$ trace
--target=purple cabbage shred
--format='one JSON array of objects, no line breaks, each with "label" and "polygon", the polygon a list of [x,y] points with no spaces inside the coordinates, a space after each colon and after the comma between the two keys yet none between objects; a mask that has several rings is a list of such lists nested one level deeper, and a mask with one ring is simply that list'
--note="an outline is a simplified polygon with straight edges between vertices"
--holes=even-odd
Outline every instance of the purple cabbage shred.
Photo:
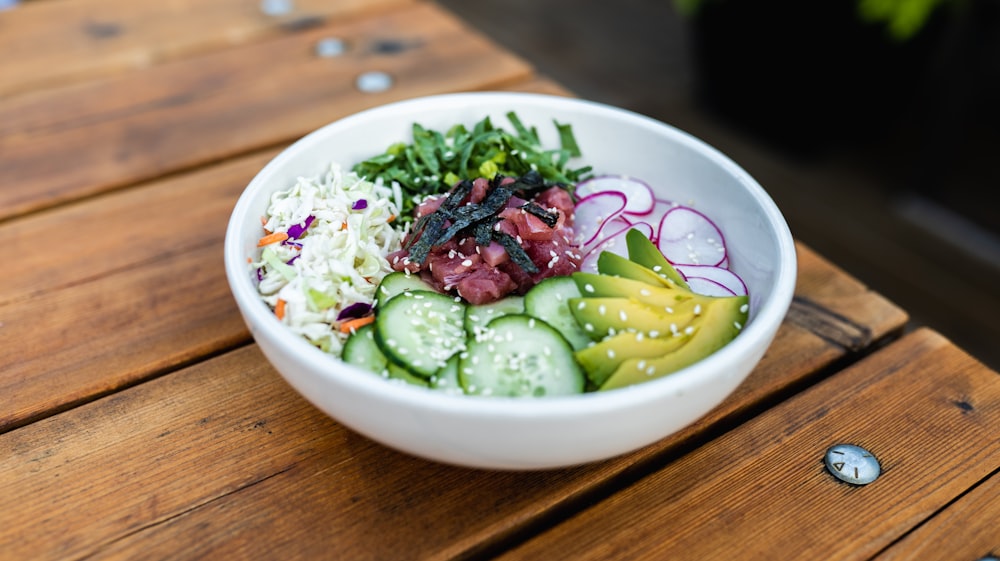
[{"label": "purple cabbage shred", "polygon": [[367,208],[368,204],[367,199],[360,199],[355,201],[352,206],[352,210],[361,210]]},{"label": "purple cabbage shred", "polygon": [[314,221],[315,217],[311,215],[309,215],[302,224],[293,225],[288,228],[287,233],[290,239],[296,239],[300,237],[311,224]]},{"label": "purple cabbage shred", "polygon": [[338,321],[346,319],[359,318],[364,316],[371,312],[372,308],[370,304],[362,302],[358,302],[344,308],[337,316]]}]

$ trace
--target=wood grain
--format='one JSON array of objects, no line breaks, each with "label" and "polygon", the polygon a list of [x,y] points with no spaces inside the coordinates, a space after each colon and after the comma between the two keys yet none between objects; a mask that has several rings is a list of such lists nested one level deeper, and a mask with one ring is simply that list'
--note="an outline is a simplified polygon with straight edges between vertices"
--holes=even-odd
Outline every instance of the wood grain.
[{"label": "wood grain", "polygon": [[[532,69],[523,61],[498,48],[476,32],[432,4],[417,4],[410,8],[359,20],[337,23],[290,36],[173,62],[118,77],[0,100],[0,184],[19,187],[0,191],[0,220],[260,148],[287,143],[324,124],[358,110],[409,97],[463,90],[496,89],[531,78]],[[358,74],[373,70],[386,72],[394,77],[394,86],[382,93],[362,93],[353,85]],[[333,35],[350,45],[349,53],[331,60],[313,55],[316,41]]]},{"label": "wood grain", "polygon": [[[201,558],[214,556],[312,558],[334,551],[343,559],[381,559],[405,553],[413,559],[453,559],[479,552],[536,528],[553,514],[584,508],[602,489],[617,485],[642,457],[665,450],[660,444],[635,455],[572,469],[522,473],[469,470],[428,462],[392,451],[355,434],[321,414],[292,391],[267,364],[255,346],[249,346],[4,434],[0,439],[0,544],[16,558]],[[527,543],[523,558],[580,557],[610,558],[609,548],[621,548],[637,559],[679,535],[706,544],[683,544],[697,558],[722,538],[690,535],[698,528],[715,533],[725,524],[729,544],[751,558],[767,545],[753,542],[761,523],[765,537],[798,547],[815,539],[817,549],[840,537],[872,547],[908,530],[996,466],[1000,452],[996,436],[1000,379],[931,332],[919,332],[889,346],[849,371],[684,457],[554,531],[559,540]],[[886,471],[875,487],[852,488],[832,480],[818,459],[833,440],[855,440],[879,454]],[[830,527],[826,509],[871,508],[873,519],[850,527],[865,535],[821,537]],[[926,450],[948,454],[933,473],[920,466]],[[951,377],[935,373],[940,364],[949,364]],[[623,509],[617,514],[600,514],[610,506]],[[954,443],[938,435],[962,434]],[[761,472],[776,474],[772,481],[759,479]],[[862,413],[861,422],[843,423]]]},{"label": "wood grain", "polygon": [[976,560],[1000,554],[1000,472],[996,472],[988,479],[981,483],[960,499],[943,510],[875,558],[878,561],[892,561],[918,559],[922,561],[948,561],[956,559]]},{"label": "wood grain", "polygon": [[[291,392],[251,346],[0,435],[0,449],[19,453],[0,466],[0,495],[18,505],[20,495],[3,487],[29,492],[40,509],[64,506],[65,512],[54,512],[26,545],[41,559],[78,547],[128,555],[131,547],[176,547],[178,533],[201,536],[191,556],[213,553],[215,547],[228,549],[278,547],[314,554],[313,548],[344,547],[359,558],[378,558],[404,547],[427,558],[446,558],[477,551],[527,528],[553,508],[579,507],[620,479],[675,454],[690,443],[703,440],[727,422],[736,422],[845,355],[846,350],[796,325],[787,323],[760,365],[732,397],[705,418],[668,439],[620,459],[573,470],[528,474],[500,474],[454,469],[393,453],[332,423]],[[14,386],[0,395],[32,394],[34,411],[67,406],[61,399],[91,395],[140,376],[144,364],[167,369],[171,355],[213,352],[188,346],[210,337],[246,336],[227,295],[205,296],[225,289],[217,254],[209,248],[188,253],[184,266],[209,271],[197,279],[200,307],[217,300],[231,307],[219,320],[176,313],[132,336],[131,329],[84,326],[76,342],[91,333],[91,347],[79,341],[57,353],[55,344],[33,354],[35,365],[6,380]],[[50,298],[69,293],[77,303],[61,309],[68,318],[78,315],[93,295],[122,293],[123,289],[164,278],[173,261],[154,269],[147,265],[109,273],[91,289],[55,290]],[[855,283],[802,247],[800,282],[808,286],[815,277],[848,287]],[[234,422],[261,425],[280,435],[278,441],[230,441],[229,435],[240,433]],[[144,489],[172,488],[177,497],[143,494],[119,485],[126,476],[106,471],[124,469]],[[268,462],[296,448],[316,458],[277,465]],[[28,530],[17,526],[33,518],[2,519],[0,526],[15,537]],[[420,525],[408,523],[415,516],[408,505],[436,505]],[[294,544],[261,542],[265,530],[286,532]],[[854,312],[865,314],[892,305],[873,296]],[[228,424],[213,425],[198,433],[192,427],[221,414]],[[46,459],[52,471],[33,476],[37,458]],[[331,533],[318,543],[310,537],[321,526]],[[201,472],[212,473],[217,489],[202,483]],[[26,416],[24,401],[4,406]],[[162,183],[165,190],[183,187],[183,180]],[[184,299],[174,295],[156,300],[181,304]],[[147,480],[144,465],[161,465]],[[54,485],[53,480],[72,481],[71,488]],[[475,490],[489,488],[496,495],[485,497]],[[178,440],[162,440],[162,433],[177,434]],[[123,348],[135,349],[124,358],[118,355]],[[48,536],[65,536],[50,546]],[[202,337],[190,337],[190,331],[200,329]],[[128,514],[107,514],[118,507]],[[231,474],[233,461],[242,468]],[[169,473],[178,480],[162,482]],[[17,341],[29,349],[31,341]]]},{"label": "wood grain", "polygon": [[0,59],[0,99],[19,93],[49,88],[142,69],[175,59],[246,44],[303,30],[331,20],[344,20],[402,7],[413,0],[294,0],[291,13],[272,16],[263,13],[260,2],[244,0],[177,0],[147,3],[128,0],[48,0],[44,2],[28,2],[0,16],[0,51],[6,55]]},{"label": "wood grain", "polygon": [[[630,488],[500,557],[514,559],[560,557],[578,559],[821,559],[869,559],[1000,467],[1000,377],[934,332],[922,329],[883,349],[859,363],[700,448]],[[880,459],[884,473],[873,483],[859,488],[838,481],[827,472],[822,459],[827,447],[844,442],[862,445]],[[942,536],[936,547],[949,551],[963,539],[958,536]]]}]

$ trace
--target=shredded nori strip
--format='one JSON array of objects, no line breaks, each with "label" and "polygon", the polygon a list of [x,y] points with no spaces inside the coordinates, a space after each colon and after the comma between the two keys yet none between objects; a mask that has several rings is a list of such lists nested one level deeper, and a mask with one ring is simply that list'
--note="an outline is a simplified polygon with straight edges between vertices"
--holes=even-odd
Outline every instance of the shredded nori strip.
[{"label": "shredded nori strip", "polygon": [[[513,195],[520,194],[527,198],[540,191],[552,187],[536,172],[530,172],[512,181],[502,185],[503,176],[498,174],[491,180],[485,198],[479,203],[460,204],[472,191],[473,181],[464,180],[457,184],[437,210],[418,219],[404,247],[409,250],[409,261],[422,265],[432,249],[443,244],[464,232],[474,236],[477,245],[486,246],[493,240],[501,244],[515,263],[528,273],[536,274],[539,270],[515,238],[494,228],[500,219],[498,215],[507,205]],[[536,216],[551,228],[558,222],[558,214],[545,209],[530,201],[519,208]]]},{"label": "shredded nori strip", "polygon": [[545,224],[551,228],[555,226],[558,221],[558,213],[548,211],[537,204],[529,201],[529,202],[521,206],[520,208],[542,220]]},{"label": "shredded nori strip", "polygon": [[493,231],[493,238],[503,246],[512,260],[525,271],[530,274],[534,274],[538,272],[538,268],[520,245],[515,238],[503,232]]},{"label": "shredded nori strip", "polygon": [[475,241],[478,246],[488,246],[493,238],[494,227],[499,220],[498,216],[488,220],[486,220],[476,224],[474,231],[474,237]]}]

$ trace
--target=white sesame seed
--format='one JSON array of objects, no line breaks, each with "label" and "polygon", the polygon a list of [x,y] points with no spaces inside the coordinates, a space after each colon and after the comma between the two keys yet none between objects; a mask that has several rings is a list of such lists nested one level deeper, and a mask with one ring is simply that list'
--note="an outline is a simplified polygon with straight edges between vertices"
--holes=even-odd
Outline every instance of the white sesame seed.
[{"label": "white sesame seed", "polygon": [[619,310],[619,317],[621,321],[627,321],[627,315],[625,311],[623,310]]},{"label": "white sesame seed", "polygon": [[742,324],[739,322],[734,322],[734,327],[738,330],[742,330]]},{"label": "white sesame seed", "polygon": [[595,290],[592,284],[588,283],[584,285],[584,290],[589,293],[593,293],[596,291]]},{"label": "white sesame seed", "polygon": [[591,323],[587,323],[584,325],[584,329],[589,332],[593,332],[595,328],[594,327]]},{"label": "white sesame seed", "polygon": [[748,304],[743,304],[739,309],[741,313],[746,313],[748,310]]},{"label": "white sesame seed", "polygon": [[604,315],[606,314],[606,306],[602,304],[598,306],[598,313],[603,316]]},{"label": "white sesame seed", "polygon": [[616,355],[614,350],[612,349],[608,349],[607,352],[607,357],[610,359],[614,359]]}]

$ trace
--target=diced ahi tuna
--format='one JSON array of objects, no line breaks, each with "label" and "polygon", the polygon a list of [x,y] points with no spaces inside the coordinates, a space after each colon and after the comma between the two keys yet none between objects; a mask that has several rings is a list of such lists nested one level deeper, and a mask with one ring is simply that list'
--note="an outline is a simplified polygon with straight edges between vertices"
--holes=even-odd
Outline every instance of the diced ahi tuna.
[{"label": "diced ahi tuna", "polygon": [[[460,235],[430,249],[422,263],[415,263],[409,257],[409,251],[404,249],[389,255],[389,262],[395,270],[417,273],[441,292],[457,294],[472,304],[482,304],[495,301],[512,293],[523,294],[543,279],[559,275],[567,275],[579,269],[580,257],[577,247],[570,242],[573,238],[573,200],[565,189],[555,186],[538,193],[531,202],[543,210],[556,215],[555,225],[549,226],[544,220],[522,208],[529,201],[513,195],[494,219],[493,230],[499,235],[506,235],[515,239],[538,271],[532,272],[524,269],[507,251],[502,244],[493,239],[486,245],[478,245],[471,229],[460,231]],[[491,182],[481,178],[473,181],[468,194],[463,199],[463,205],[478,205],[490,194]],[[426,200],[417,207],[417,217],[425,216],[438,210],[447,196],[437,196]],[[500,185],[510,184],[515,178],[502,178]],[[420,233],[413,236],[404,246],[419,239]]]}]

